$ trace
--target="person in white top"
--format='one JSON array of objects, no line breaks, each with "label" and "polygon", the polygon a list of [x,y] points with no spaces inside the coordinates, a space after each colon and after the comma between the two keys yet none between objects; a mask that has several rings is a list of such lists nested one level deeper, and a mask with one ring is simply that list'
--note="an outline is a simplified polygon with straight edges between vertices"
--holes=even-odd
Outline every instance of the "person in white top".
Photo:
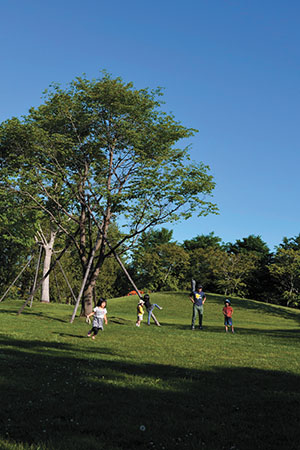
[{"label": "person in white top", "polygon": [[97,305],[89,315],[87,315],[87,319],[88,319],[93,315],[92,329],[88,332],[87,337],[93,336],[92,337],[93,341],[100,330],[104,331],[103,330],[104,322],[106,326],[107,324],[107,312],[106,305],[107,307],[107,302],[105,299],[101,298],[100,299],[97,303]]}]

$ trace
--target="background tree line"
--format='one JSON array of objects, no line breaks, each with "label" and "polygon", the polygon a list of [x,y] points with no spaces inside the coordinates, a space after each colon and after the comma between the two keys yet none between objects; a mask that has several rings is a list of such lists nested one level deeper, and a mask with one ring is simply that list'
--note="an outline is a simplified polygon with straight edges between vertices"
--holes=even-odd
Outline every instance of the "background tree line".
[{"label": "background tree line", "polygon": [[200,281],[204,286],[206,291],[231,296],[237,296],[294,307],[300,307],[300,235],[292,238],[285,238],[272,253],[260,236],[251,235],[233,243],[225,243],[212,232],[208,235],[199,235],[180,244],[172,241],[172,232],[163,228],[158,231],[151,231],[142,235],[139,242],[139,246],[135,250],[130,264],[131,272],[142,286],[150,290],[163,290],[190,289],[190,279]]},{"label": "background tree line", "polygon": [[[300,235],[293,238],[285,238],[276,248],[275,252],[271,252],[261,237],[252,235],[232,243],[225,243],[212,232],[208,235],[199,235],[182,243],[175,242],[172,238],[173,231],[162,228],[142,233],[133,248],[122,255],[122,261],[139,289],[152,292],[165,291],[190,290],[191,278],[200,281],[204,286],[206,291],[231,296],[236,296],[254,299],[261,301],[299,308],[300,304]],[[74,299],[69,288],[66,277],[77,297],[82,282],[81,271],[76,250],[71,248],[61,260],[62,271],[58,266],[50,276],[50,301],[74,304]],[[106,259],[94,289],[93,296],[117,297],[128,294],[132,287],[113,255],[112,256]],[[1,240],[1,267],[0,271],[1,295],[29,258],[28,248],[9,237]],[[9,295],[22,298],[30,292],[35,275],[38,256],[37,251],[31,264],[24,272]],[[54,247],[54,253],[64,246],[64,236],[58,235]],[[41,277],[42,265],[39,270]],[[116,225],[114,232],[118,233]]]}]

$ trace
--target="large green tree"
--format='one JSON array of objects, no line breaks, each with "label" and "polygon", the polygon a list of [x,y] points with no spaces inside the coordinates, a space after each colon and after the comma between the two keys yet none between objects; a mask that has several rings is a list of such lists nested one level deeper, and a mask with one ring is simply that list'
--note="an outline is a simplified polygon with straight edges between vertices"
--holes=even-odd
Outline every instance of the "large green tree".
[{"label": "large green tree", "polygon": [[226,244],[227,252],[237,255],[244,255],[244,259],[248,255],[251,259],[252,255],[255,259],[255,264],[252,270],[249,270],[246,277],[244,277],[245,288],[244,291],[247,296],[258,300],[269,301],[272,294],[272,284],[269,270],[268,269],[272,259],[272,255],[266,243],[262,240],[261,236],[251,235],[242,239],[238,239],[234,244],[230,243]]},{"label": "large green tree", "polygon": [[175,290],[186,287],[186,274],[188,267],[188,255],[182,247],[175,242],[171,241],[173,232],[164,228],[157,230],[151,230],[142,234],[139,240],[138,246],[133,255],[132,267],[131,271],[135,274],[137,280],[141,287],[152,291]]},{"label": "large green tree", "polygon": [[257,262],[257,255],[246,253],[230,253],[217,249],[210,249],[206,256],[211,264],[212,270],[217,280],[216,283],[220,292],[224,293],[224,295],[232,295],[245,296],[248,292],[246,280],[250,272],[253,271]]},{"label": "large green tree", "polygon": [[197,249],[218,248],[222,247],[222,241],[220,237],[214,235],[214,232],[212,232],[207,235],[198,235],[195,237],[189,240],[184,240],[183,244],[182,245],[185,250],[190,251]]},{"label": "large green tree", "polygon": [[296,236],[291,238],[284,237],[283,240],[283,242],[279,244],[279,248],[282,248],[286,250],[291,249],[296,250],[300,250],[300,234]]},{"label": "large green tree", "polygon": [[[39,209],[48,213],[55,224],[71,237],[76,227],[79,233],[72,239],[78,253],[83,275],[91,265],[83,297],[83,308],[85,315],[91,311],[93,290],[106,258],[111,256],[112,252],[123,248],[149,227],[190,217],[195,210],[200,216],[215,211],[216,207],[206,197],[210,195],[214,187],[212,176],[208,173],[209,168],[202,163],[189,163],[188,148],[175,147],[176,143],[193,135],[196,130],[185,127],[161,109],[160,90],[135,89],[131,83],[125,83],[120,79],[104,74],[102,78],[90,81],[85,78],[78,78],[64,89],[53,85],[46,94],[44,103],[37,108],[32,108],[27,116],[21,120],[13,119],[2,124],[0,147],[5,170],[4,182],[6,186],[15,189],[20,195],[31,199]],[[111,248],[107,242],[110,226],[115,221],[124,227],[122,237],[113,241]]]},{"label": "large green tree", "polygon": [[187,273],[187,279],[192,280],[192,279],[201,284],[209,291],[214,292],[218,289],[216,276],[213,270],[213,264],[211,264],[210,259],[211,252],[215,250],[222,251],[222,242],[220,237],[214,235],[214,231],[206,235],[199,235],[189,240],[185,240],[182,245],[184,249],[188,254],[189,258],[189,269]]},{"label": "large green tree", "polygon": [[[34,211],[28,211],[23,203],[14,193],[0,187],[0,295],[4,292],[10,283],[21,273],[24,266],[28,261],[28,259],[33,253],[35,245],[34,237],[36,231],[35,224],[38,214]],[[12,290],[13,294],[21,293],[29,288],[30,280],[30,274],[32,274],[33,263],[31,261],[31,266],[29,266],[19,279],[17,284]]]},{"label": "large green tree", "polygon": [[274,257],[274,260],[269,267],[269,269],[274,281],[274,292],[278,294],[279,303],[289,306],[299,307],[300,301],[300,250],[293,248],[281,248],[279,247]]}]

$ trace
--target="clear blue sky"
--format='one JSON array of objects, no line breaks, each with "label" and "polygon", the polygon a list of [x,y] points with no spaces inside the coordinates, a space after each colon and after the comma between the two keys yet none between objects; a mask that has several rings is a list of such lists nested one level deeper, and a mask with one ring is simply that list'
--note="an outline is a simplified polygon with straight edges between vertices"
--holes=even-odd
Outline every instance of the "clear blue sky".
[{"label": "clear blue sky", "polygon": [[0,74],[0,121],[27,113],[29,108],[40,104],[42,91],[53,81],[64,84],[85,72],[89,78],[96,78],[102,69],[133,83],[137,88],[161,86],[165,88],[165,109],[174,113],[175,117],[185,125],[199,129],[199,133],[192,139],[191,159],[209,164],[217,185],[212,199],[219,205],[220,215],[197,218],[172,226],[174,237],[179,242],[213,231],[225,242],[233,242],[251,234],[260,235],[272,250],[285,236],[292,237],[300,233],[299,187],[300,147],[299,107],[300,99],[300,2],[296,0],[125,0],[104,1],[100,0],[0,0],[1,69]]}]

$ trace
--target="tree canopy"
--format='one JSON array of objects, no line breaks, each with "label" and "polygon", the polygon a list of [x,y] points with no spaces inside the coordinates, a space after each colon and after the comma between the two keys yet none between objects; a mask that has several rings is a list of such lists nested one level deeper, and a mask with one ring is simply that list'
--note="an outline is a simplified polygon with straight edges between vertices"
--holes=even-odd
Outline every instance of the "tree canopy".
[{"label": "tree canopy", "polygon": [[[79,229],[78,238],[73,238],[83,273],[87,270],[91,257],[95,255],[87,281],[83,304],[86,314],[92,308],[92,293],[105,259],[111,255],[113,250],[122,249],[144,231],[156,225],[188,218],[196,211],[200,216],[216,212],[216,206],[207,199],[213,191],[214,183],[208,167],[201,162],[193,163],[189,161],[188,147],[174,146],[178,142],[193,135],[197,130],[184,127],[173,116],[162,111],[161,90],[135,89],[132,83],[128,83],[104,73],[100,79],[90,81],[84,77],[75,79],[65,88],[53,84],[45,94],[45,101],[39,107],[30,109],[29,114],[21,120],[14,118],[1,124],[0,135],[2,186],[11,190],[34,208],[49,215],[54,225],[71,237],[75,229]],[[108,247],[109,230],[111,225],[117,222],[122,228],[122,234],[112,239],[112,247]]]}]

